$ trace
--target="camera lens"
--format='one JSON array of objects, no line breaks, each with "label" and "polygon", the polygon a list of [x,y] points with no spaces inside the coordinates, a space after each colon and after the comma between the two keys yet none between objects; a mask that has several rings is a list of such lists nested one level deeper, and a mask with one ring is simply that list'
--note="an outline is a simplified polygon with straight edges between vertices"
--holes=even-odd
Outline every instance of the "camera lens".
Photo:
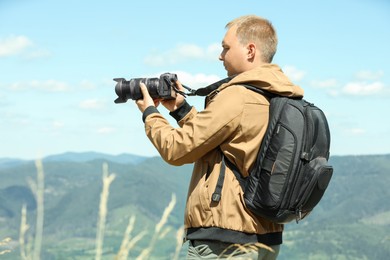
[{"label": "camera lens", "polygon": [[131,79],[129,82],[128,98],[135,100],[141,99],[143,96],[140,89],[140,81],[141,83],[143,79],[141,78],[134,78],[136,79]]},{"label": "camera lens", "polygon": [[157,78],[147,78],[143,80],[145,81],[141,81],[147,86],[147,89],[149,93],[152,98],[156,98],[160,97],[159,92],[159,88],[160,80]]},{"label": "camera lens", "polygon": [[175,98],[171,85],[174,80],[178,80],[176,74],[165,73],[160,76],[160,78],[134,78],[127,81],[123,78],[113,78],[117,83],[115,87],[115,91],[118,97],[114,102],[117,103],[125,103],[129,99],[135,100],[142,99],[143,97],[140,87],[140,83],[145,83],[148,92],[153,99],[157,98],[170,99]]},{"label": "camera lens", "polygon": [[158,90],[159,83],[159,79],[157,78],[134,78],[136,79],[131,79],[129,82],[128,98],[135,100],[141,99],[143,96],[140,87],[140,83],[144,83],[146,86],[149,93],[152,98],[156,98],[159,97]]},{"label": "camera lens", "polygon": [[115,101],[115,103],[124,103],[126,102],[128,98],[126,94],[128,91],[129,93],[129,82],[122,78],[116,78],[113,80],[117,82],[117,83],[115,87],[115,91],[118,97]]}]

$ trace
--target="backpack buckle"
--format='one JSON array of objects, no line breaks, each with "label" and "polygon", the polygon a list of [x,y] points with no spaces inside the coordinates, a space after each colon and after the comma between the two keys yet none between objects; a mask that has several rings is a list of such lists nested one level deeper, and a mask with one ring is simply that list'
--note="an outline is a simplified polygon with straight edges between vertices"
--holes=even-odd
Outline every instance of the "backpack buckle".
[{"label": "backpack buckle", "polygon": [[297,208],[296,215],[296,223],[298,224],[301,219],[302,221],[302,210],[300,207],[298,210]]},{"label": "backpack buckle", "polygon": [[215,193],[213,193],[212,197],[212,201],[215,202],[219,202],[221,198],[221,194]]},{"label": "backpack buckle", "polygon": [[310,161],[310,153],[306,152],[302,152],[301,156],[301,160],[302,159],[306,161]]}]

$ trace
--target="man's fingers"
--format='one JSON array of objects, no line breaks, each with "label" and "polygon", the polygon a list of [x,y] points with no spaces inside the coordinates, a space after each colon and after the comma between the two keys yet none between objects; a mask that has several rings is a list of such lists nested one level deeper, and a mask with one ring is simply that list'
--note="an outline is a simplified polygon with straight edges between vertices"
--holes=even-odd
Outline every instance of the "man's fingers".
[{"label": "man's fingers", "polygon": [[185,90],[181,83],[179,83],[181,82],[177,80],[176,82],[175,82],[177,87],[180,91],[184,91]]},{"label": "man's fingers", "polygon": [[158,107],[160,103],[160,100],[158,99],[153,99],[154,105],[156,107]]},{"label": "man's fingers", "polygon": [[146,85],[144,83],[140,83],[140,88],[143,95],[144,97],[146,92],[147,94],[148,92]]}]

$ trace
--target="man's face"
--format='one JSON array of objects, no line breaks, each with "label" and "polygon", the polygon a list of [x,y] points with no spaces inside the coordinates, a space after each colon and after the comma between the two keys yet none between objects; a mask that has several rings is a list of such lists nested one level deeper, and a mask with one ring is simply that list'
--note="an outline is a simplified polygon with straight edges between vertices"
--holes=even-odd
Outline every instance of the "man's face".
[{"label": "man's face", "polygon": [[229,77],[240,73],[245,71],[245,66],[247,58],[247,48],[240,43],[236,35],[236,26],[232,26],[232,27],[228,29],[222,42],[222,47],[223,49],[219,57],[219,58],[223,63]]}]

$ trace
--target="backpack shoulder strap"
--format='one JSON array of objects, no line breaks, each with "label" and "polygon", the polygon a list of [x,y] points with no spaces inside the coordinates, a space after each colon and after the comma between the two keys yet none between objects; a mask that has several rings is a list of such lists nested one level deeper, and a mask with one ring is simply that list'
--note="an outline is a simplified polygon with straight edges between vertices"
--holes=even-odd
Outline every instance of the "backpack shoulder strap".
[{"label": "backpack shoulder strap", "polygon": [[212,195],[212,201],[215,202],[219,202],[221,198],[221,194],[225,175],[226,167],[226,165],[231,169],[243,190],[245,190],[246,184],[246,178],[243,177],[240,173],[237,167],[225,157],[222,151],[221,150],[221,154],[222,158],[220,171],[216,186],[216,187],[213,194]]},{"label": "backpack shoulder strap", "polygon": [[220,173],[218,178],[215,190],[213,194],[212,195],[212,201],[217,203],[220,201],[221,197],[221,193],[223,185],[225,175],[226,167],[224,156],[222,150],[221,153],[222,157]]},{"label": "backpack shoulder strap", "polygon": [[252,85],[246,84],[239,84],[247,88],[248,89],[260,94],[267,97],[267,98],[271,98],[279,96],[279,95],[276,94],[262,89],[260,89]]},{"label": "backpack shoulder strap", "polygon": [[[223,184],[225,177],[226,166],[231,169],[243,190],[244,191],[245,191],[246,183],[246,178],[243,177],[236,166],[226,158],[221,149],[221,156],[222,156],[220,172],[217,182],[216,187],[212,196],[212,201],[215,202],[219,202],[221,198],[221,195]],[[255,92],[265,96],[270,99],[274,97],[279,96],[278,95],[258,88],[254,86],[246,84],[241,85]]]}]

